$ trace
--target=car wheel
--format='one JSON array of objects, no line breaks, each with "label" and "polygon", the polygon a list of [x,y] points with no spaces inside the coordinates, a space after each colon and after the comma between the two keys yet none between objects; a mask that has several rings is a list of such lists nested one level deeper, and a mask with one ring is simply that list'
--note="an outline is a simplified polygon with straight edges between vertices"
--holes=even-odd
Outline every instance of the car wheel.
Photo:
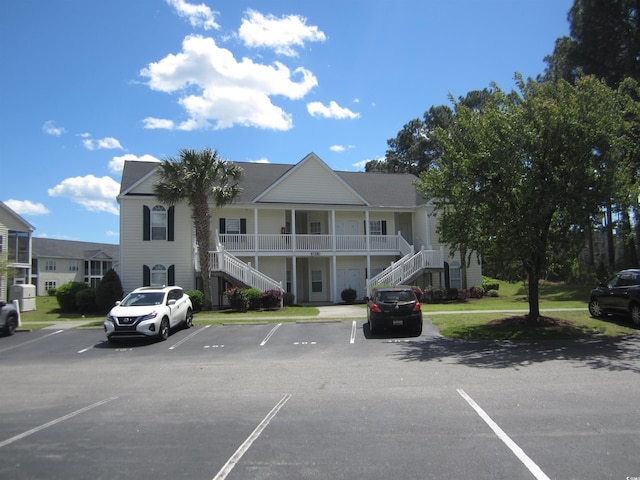
[{"label": "car wheel", "polygon": [[6,325],[4,331],[5,335],[12,335],[15,333],[17,326],[18,322],[17,317],[15,314],[9,313],[6,319]]},{"label": "car wheel", "polygon": [[636,325],[640,325],[640,305],[634,303],[631,307],[631,318],[634,324]]},{"label": "car wheel", "polygon": [[591,299],[588,305],[588,308],[589,312],[592,317],[599,318],[603,316],[603,312],[602,307],[598,299]]},{"label": "car wheel", "polygon": [[187,311],[187,313],[185,319],[185,328],[188,329],[192,327],[193,323],[193,313],[191,309],[189,308]]},{"label": "car wheel", "polygon": [[158,334],[159,339],[162,341],[166,340],[169,337],[170,329],[169,319],[166,317],[164,317],[161,322]]},{"label": "car wheel", "polygon": [[422,321],[421,321],[415,325],[413,329],[413,332],[415,336],[419,336],[422,334],[423,326]]},{"label": "car wheel", "polygon": [[371,334],[377,333],[377,329],[374,325],[373,321],[370,318],[368,321],[370,335]]}]

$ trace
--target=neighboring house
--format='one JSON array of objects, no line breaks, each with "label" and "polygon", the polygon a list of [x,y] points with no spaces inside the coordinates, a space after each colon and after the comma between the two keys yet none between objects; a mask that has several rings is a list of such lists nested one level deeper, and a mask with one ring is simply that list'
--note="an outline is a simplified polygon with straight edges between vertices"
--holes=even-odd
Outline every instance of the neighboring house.
[{"label": "neighboring house", "polygon": [[8,297],[8,287],[15,284],[28,284],[31,276],[32,234],[35,228],[6,205],[0,201],[0,300],[7,301]]},{"label": "neighboring house", "polygon": [[[341,303],[341,291],[348,288],[356,290],[360,300],[365,297],[372,286],[381,283],[408,283],[424,287],[429,285],[462,288],[459,255],[448,257],[448,248],[438,242],[433,206],[418,194],[413,183],[418,179],[414,175],[334,171],[312,152],[296,164],[237,163],[244,169],[241,196],[231,204],[219,208],[211,205],[212,242],[209,247],[214,290],[212,297],[221,305],[224,291],[231,285],[248,286],[264,290],[278,288],[294,294],[296,303]],[[118,200],[120,205],[120,274],[125,293],[142,285],[178,284],[187,290],[199,287],[199,269],[191,210],[186,202],[173,206],[161,205],[151,193],[157,179],[157,162],[126,161]],[[467,270],[467,287],[481,284],[481,264],[475,256]]]},{"label": "neighboring house", "polygon": [[106,272],[110,269],[118,270],[119,254],[119,245],[43,238],[32,238],[33,257],[32,276],[32,282],[36,287],[36,295],[46,295],[49,289],[59,287],[68,282],[83,282],[95,288]]}]

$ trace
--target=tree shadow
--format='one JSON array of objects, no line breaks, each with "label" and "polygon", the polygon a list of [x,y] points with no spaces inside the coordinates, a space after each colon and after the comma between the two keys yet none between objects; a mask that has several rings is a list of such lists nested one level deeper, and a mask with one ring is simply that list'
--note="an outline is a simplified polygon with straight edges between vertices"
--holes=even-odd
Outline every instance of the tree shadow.
[{"label": "tree shadow", "polygon": [[620,338],[600,338],[573,340],[507,341],[475,341],[451,339],[443,337],[428,337],[402,343],[401,350],[392,355],[397,359],[402,361],[439,362],[448,362],[476,368],[501,369],[507,368],[516,369],[551,361],[566,361],[574,363],[576,367],[582,367],[600,370],[617,371],[626,371],[640,374],[640,336],[629,336]]}]

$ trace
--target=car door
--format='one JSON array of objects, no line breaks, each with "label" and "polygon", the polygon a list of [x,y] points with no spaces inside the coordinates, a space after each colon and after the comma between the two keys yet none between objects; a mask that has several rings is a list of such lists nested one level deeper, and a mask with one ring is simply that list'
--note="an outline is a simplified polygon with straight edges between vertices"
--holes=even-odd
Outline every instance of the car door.
[{"label": "car door", "polygon": [[176,302],[168,306],[171,311],[171,325],[172,327],[176,325],[183,320],[185,316],[186,302],[185,302],[182,294],[182,290],[178,289],[174,289],[169,292],[168,297],[168,301],[174,300]]},{"label": "car door", "polygon": [[599,289],[601,291],[601,295],[599,296],[599,300],[602,306],[606,310],[613,310],[617,309],[617,301],[615,296],[616,290],[619,280],[619,275],[614,275],[604,282]]},{"label": "car door", "polygon": [[632,279],[630,273],[617,274],[615,285],[610,286],[610,295],[609,297],[611,304],[609,308],[621,311],[627,311],[628,307],[630,290],[633,285]]}]

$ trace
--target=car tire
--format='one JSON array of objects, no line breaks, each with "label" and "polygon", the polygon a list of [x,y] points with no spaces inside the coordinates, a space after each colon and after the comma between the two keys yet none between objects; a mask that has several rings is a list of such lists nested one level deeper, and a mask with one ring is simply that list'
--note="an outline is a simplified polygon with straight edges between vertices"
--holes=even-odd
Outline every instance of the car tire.
[{"label": "car tire", "polygon": [[635,325],[640,325],[640,305],[634,303],[631,307],[630,311],[631,317],[632,320]]},{"label": "car tire", "polygon": [[5,335],[9,336],[14,334],[17,328],[18,322],[17,316],[13,313],[9,313],[7,316],[6,320],[6,324],[4,330]]},{"label": "car tire", "polygon": [[161,322],[158,334],[158,337],[160,341],[165,341],[169,337],[170,329],[170,325],[168,317],[164,317]]},{"label": "car tire", "polygon": [[185,317],[185,321],[184,323],[185,329],[188,329],[192,327],[193,323],[193,313],[191,309],[192,308],[189,308]]},{"label": "car tire", "polygon": [[415,325],[413,329],[413,332],[416,337],[421,336],[422,334],[423,328],[423,324],[421,320],[420,322]]},{"label": "car tire", "polygon": [[374,324],[371,319],[368,320],[369,330],[370,334],[374,334],[377,333],[377,329],[378,328],[374,327]]},{"label": "car tire", "polygon": [[601,318],[603,315],[603,310],[600,302],[596,299],[592,299],[589,301],[588,308],[589,312],[592,317],[597,318]]}]

